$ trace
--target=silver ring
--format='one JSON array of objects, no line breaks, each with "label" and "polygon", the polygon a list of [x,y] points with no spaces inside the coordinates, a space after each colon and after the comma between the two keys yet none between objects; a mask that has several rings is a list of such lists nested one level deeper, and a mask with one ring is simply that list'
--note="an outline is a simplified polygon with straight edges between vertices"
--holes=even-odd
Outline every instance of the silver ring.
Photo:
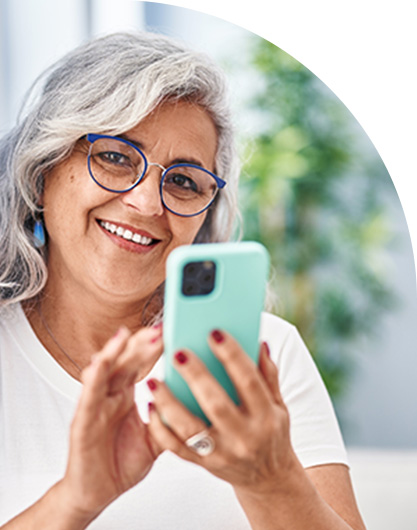
[{"label": "silver ring", "polygon": [[213,438],[209,434],[207,430],[204,430],[188,438],[184,443],[191,449],[201,456],[205,456],[210,455],[214,451],[215,447],[215,443]]}]

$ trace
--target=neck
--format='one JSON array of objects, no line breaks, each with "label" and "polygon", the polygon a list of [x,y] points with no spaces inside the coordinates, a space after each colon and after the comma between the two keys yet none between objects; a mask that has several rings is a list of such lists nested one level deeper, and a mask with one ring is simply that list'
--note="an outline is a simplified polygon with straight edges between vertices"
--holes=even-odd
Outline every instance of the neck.
[{"label": "neck", "polygon": [[52,291],[48,283],[41,295],[34,301],[24,304],[24,309],[31,325],[39,339],[50,353],[63,367],[66,371],[76,379],[80,379],[80,370],[89,364],[92,355],[101,349],[110,337],[123,325],[129,328],[133,334],[143,326],[143,316],[151,312],[151,301],[130,302],[123,300],[108,299],[105,295],[99,301],[96,293],[94,297],[85,292],[78,292],[73,285],[71,290],[60,289]]}]

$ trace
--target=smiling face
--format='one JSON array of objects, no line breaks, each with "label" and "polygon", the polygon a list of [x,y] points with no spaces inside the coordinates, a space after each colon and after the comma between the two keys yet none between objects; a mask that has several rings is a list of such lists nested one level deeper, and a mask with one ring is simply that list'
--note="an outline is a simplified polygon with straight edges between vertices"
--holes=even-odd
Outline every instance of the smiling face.
[{"label": "smiling face", "polygon": [[[136,302],[145,301],[165,278],[165,262],[170,252],[179,245],[192,243],[205,219],[206,212],[194,217],[180,217],[164,209],[160,199],[159,188],[161,169],[152,165],[138,186],[126,193],[116,194],[100,188],[90,177],[87,166],[88,142],[82,139],[75,148],[71,156],[53,168],[45,177],[43,200],[45,225],[49,235],[48,254],[48,291],[52,293],[70,289],[83,295],[89,293],[95,296],[98,300]],[[168,103],[162,105],[135,127],[122,136],[139,145],[150,162],[155,162],[167,168],[177,159],[195,162],[214,172],[217,143],[217,135],[214,123],[208,113],[200,107],[187,102]]]}]

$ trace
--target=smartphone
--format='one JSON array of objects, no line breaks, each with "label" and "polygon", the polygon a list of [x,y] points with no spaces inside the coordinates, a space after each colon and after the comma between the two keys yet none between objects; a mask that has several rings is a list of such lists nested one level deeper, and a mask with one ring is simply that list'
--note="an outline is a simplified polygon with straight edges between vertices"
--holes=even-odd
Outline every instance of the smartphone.
[{"label": "smartphone", "polygon": [[191,350],[202,359],[208,369],[223,387],[234,402],[239,405],[239,399],[236,391],[223,366],[216,358],[209,348],[207,339],[212,330],[219,329],[229,332],[241,345],[246,353],[257,363],[259,352],[259,338],[260,318],[264,306],[265,292],[269,270],[269,256],[264,246],[256,242],[241,242],[237,243],[223,243],[201,244],[177,247],[168,257],[164,305],[164,320],[163,333],[166,365],[165,382],[176,397],[193,413],[209,424],[208,420],[184,380],[173,366],[172,357],[177,351],[186,348]]}]

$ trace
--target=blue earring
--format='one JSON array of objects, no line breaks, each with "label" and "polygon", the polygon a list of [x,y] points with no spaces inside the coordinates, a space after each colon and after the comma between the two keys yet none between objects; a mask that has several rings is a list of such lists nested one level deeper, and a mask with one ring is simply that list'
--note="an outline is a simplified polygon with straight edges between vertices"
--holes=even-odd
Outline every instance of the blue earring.
[{"label": "blue earring", "polygon": [[33,231],[34,239],[34,243],[37,248],[42,248],[45,244],[46,239],[45,236],[45,231],[44,226],[42,221],[36,221],[34,227]]}]

